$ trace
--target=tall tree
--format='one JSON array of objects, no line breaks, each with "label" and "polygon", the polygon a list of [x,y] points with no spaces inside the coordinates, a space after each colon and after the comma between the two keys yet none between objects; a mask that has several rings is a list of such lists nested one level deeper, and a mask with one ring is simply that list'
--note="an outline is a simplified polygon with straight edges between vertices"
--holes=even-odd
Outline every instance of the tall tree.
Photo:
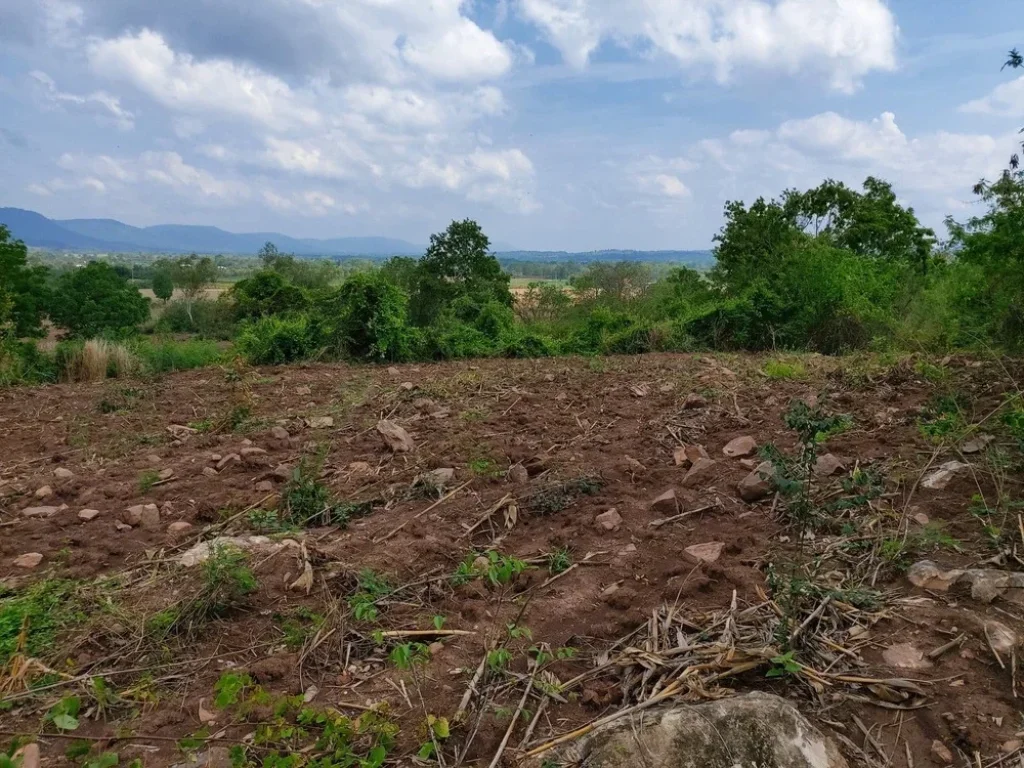
[{"label": "tall tree", "polygon": [[200,257],[195,254],[188,256],[182,257],[172,262],[171,272],[174,284],[178,286],[181,291],[186,304],[186,308],[190,321],[194,322],[192,309],[195,302],[209,286],[215,282],[218,273],[216,265],[209,257]]},{"label": "tall tree", "polygon": [[141,295],[138,290],[106,263],[94,261],[84,267],[65,272],[58,280],[50,313],[52,319],[59,326],[68,330],[72,336],[87,338],[111,333],[121,335],[131,332],[149,316],[149,300]]},{"label": "tall tree", "polygon": [[46,282],[48,270],[41,266],[32,267],[28,265],[28,251],[24,242],[12,239],[9,229],[0,223],[0,327],[6,326],[8,333],[15,337],[42,336],[42,321],[49,298]]},{"label": "tall tree", "polygon": [[[1014,48],[1008,53],[1008,57],[1002,68],[1005,69],[1008,67],[1012,69],[1019,69],[1024,68],[1024,55],[1021,54],[1018,49]],[[1014,153],[1011,157],[1010,164],[1011,169],[1017,170],[1020,162],[1018,153]],[[1020,133],[1024,133],[1024,128],[1022,128]],[[1020,145],[1024,148],[1024,142]]]},{"label": "tall tree", "polygon": [[163,269],[159,269],[153,274],[152,285],[152,289],[155,296],[165,302],[172,298],[174,290],[174,283],[173,278],[169,270]]}]

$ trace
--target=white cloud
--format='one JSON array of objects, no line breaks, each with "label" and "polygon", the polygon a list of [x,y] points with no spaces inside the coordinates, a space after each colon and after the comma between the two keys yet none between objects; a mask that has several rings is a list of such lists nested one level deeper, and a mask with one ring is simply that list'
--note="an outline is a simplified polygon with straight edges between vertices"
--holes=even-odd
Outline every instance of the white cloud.
[{"label": "white cloud", "polygon": [[468,19],[461,17],[457,20],[452,20],[440,34],[422,36],[412,39],[402,50],[404,59],[430,76],[443,80],[483,80],[496,78],[508,71],[512,64],[512,56],[509,50],[489,32],[482,29]]},{"label": "white cloud", "polygon": [[864,76],[874,71],[889,71],[895,69],[898,29],[893,15],[881,0],[655,0],[519,0],[521,14],[538,26],[570,65],[582,70],[603,41],[672,59],[685,69],[709,70],[722,82],[749,68],[796,74],[806,71],[824,72],[833,88],[846,92],[854,90]]},{"label": "white cloud", "polygon": [[156,101],[173,110],[204,115],[217,114],[251,120],[275,131],[299,125],[316,125],[322,119],[317,111],[303,102],[284,81],[250,66],[226,60],[198,61],[189,55],[173,51],[160,34],[145,29],[114,39],[95,41],[88,47],[88,56],[92,69],[101,76],[129,82]]},{"label": "white cloud", "polygon": [[262,196],[266,204],[273,209],[283,213],[293,213],[304,216],[317,217],[339,212],[349,215],[354,215],[368,209],[366,205],[340,201],[330,194],[316,190],[287,194],[267,189],[262,191]]},{"label": "white cloud", "polygon": [[660,191],[664,196],[674,198],[684,198],[690,196],[690,191],[684,183],[676,176],[668,174],[659,174],[650,179],[653,183]]},{"label": "white cloud", "polygon": [[145,152],[140,157],[140,162],[143,168],[142,173],[147,179],[173,188],[180,192],[198,192],[205,197],[228,201],[236,201],[247,198],[249,194],[249,187],[241,182],[218,179],[209,172],[186,163],[180,155],[174,152]]},{"label": "white cloud", "polygon": [[1017,117],[1024,115],[1024,75],[1015,80],[1000,85],[993,89],[991,93],[984,97],[964,104],[960,108],[960,112],[969,113]]},{"label": "white cloud", "polygon": [[39,183],[32,183],[26,187],[26,190],[32,194],[43,196],[49,196],[52,194],[51,190],[44,185]]},{"label": "white cloud", "polygon": [[127,166],[126,162],[106,155],[93,155],[65,153],[58,159],[57,164],[62,169],[78,173],[87,174],[120,182],[130,182],[135,180],[136,174]]},{"label": "white cloud", "polygon": [[103,91],[97,91],[84,95],[61,91],[52,77],[42,71],[34,70],[29,75],[34,84],[37,95],[50,106],[57,108],[79,110],[93,115],[102,121],[111,121],[121,130],[131,130],[134,126],[134,114],[122,107],[118,98]]}]

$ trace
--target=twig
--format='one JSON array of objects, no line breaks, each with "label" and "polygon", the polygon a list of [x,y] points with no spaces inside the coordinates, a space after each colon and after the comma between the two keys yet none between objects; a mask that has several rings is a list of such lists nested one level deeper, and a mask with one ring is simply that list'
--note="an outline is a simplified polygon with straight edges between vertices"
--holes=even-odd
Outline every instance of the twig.
[{"label": "twig", "polygon": [[484,672],[486,665],[488,654],[485,648],[485,652],[465,693],[453,718],[454,722],[461,722],[465,717],[466,711],[473,696],[476,691],[476,687]]},{"label": "twig", "polygon": [[934,660],[938,658],[948,651],[962,644],[966,638],[966,634],[962,633],[957,637],[945,644],[930,651],[927,656],[930,660]]},{"label": "twig", "polygon": [[716,508],[718,504],[712,504],[684,512],[671,517],[652,521],[649,525],[654,528],[659,528],[665,525],[682,520],[694,515]]},{"label": "twig", "polygon": [[382,638],[428,637],[467,636],[475,635],[476,631],[462,630],[451,630],[438,629],[434,630],[406,630],[386,631],[379,633]]},{"label": "twig", "polygon": [[483,514],[475,523],[465,530],[459,538],[461,539],[471,535],[474,531],[488,521],[492,516],[509,502],[512,498],[511,494],[507,494]]},{"label": "twig", "polygon": [[535,663],[534,668],[517,708],[512,718],[501,742],[488,768],[496,768],[504,752],[510,738],[514,730],[528,698],[533,688],[534,681],[540,668],[540,663]]},{"label": "twig", "polygon": [[447,494],[420,512],[416,514],[383,536],[374,539],[373,543],[377,544],[389,539],[398,533],[403,529],[411,522],[421,517],[436,508],[472,483],[468,481]]}]

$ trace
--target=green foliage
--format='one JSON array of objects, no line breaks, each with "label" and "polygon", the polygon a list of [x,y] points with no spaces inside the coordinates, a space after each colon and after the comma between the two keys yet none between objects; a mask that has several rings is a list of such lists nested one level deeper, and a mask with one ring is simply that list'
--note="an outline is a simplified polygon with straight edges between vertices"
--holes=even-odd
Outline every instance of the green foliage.
[{"label": "green foliage", "polygon": [[46,719],[54,724],[59,731],[70,731],[77,730],[80,724],[78,716],[81,708],[81,699],[77,696],[66,696],[53,705],[47,713]]},{"label": "green foliage", "polygon": [[[80,611],[82,591],[80,585],[73,581],[53,579],[45,579],[18,590],[10,591],[0,586],[0,666],[6,665],[15,653],[22,652],[30,657],[44,658],[54,650],[56,639],[60,631],[85,619]],[[22,645],[21,636],[24,630],[24,641]]]},{"label": "green foliage", "polygon": [[230,298],[233,302],[237,318],[244,320],[250,320],[291,313],[300,313],[306,310],[309,304],[309,299],[303,290],[290,282],[278,271],[265,269],[257,272],[251,277],[236,283],[230,291]]},{"label": "green foliage", "polygon": [[380,361],[401,361],[411,357],[414,345],[415,336],[408,324],[408,296],[397,287],[378,274],[364,273],[351,276],[335,293],[319,305],[319,311],[329,318],[331,339],[334,345],[347,355],[361,359]]},{"label": "green foliage", "polygon": [[375,621],[379,613],[377,604],[394,593],[394,589],[386,578],[369,569],[363,569],[358,576],[356,592],[349,598],[348,602],[354,618],[360,621],[370,622]]},{"label": "green foliage", "polygon": [[546,557],[548,570],[551,575],[556,575],[566,571],[572,566],[572,557],[570,552],[567,547],[562,547],[547,554]]},{"label": "green foliage", "polygon": [[177,334],[192,333],[206,339],[227,340],[234,335],[236,322],[234,310],[229,300],[222,298],[216,300],[198,299],[192,302],[181,300],[171,300],[161,311],[159,317],[153,325],[154,332],[164,334]]},{"label": "green foliage", "polygon": [[253,687],[254,683],[252,679],[248,674],[228,671],[223,673],[214,686],[214,697],[213,704],[218,709],[226,709],[237,705],[242,699],[245,692]]},{"label": "green foliage", "polygon": [[304,315],[264,317],[244,325],[235,342],[236,349],[250,363],[256,365],[280,365],[316,358],[324,346],[322,328],[319,323]]},{"label": "green foliage", "polygon": [[802,363],[798,361],[787,361],[775,359],[766,362],[763,369],[764,374],[770,379],[782,379],[786,380],[801,379],[806,376],[806,370]]},{"label": "green foliage", "polygon": [[479,578],[485,580],[493,587],[508,585],[520,574],[530,567],[527,563],[512,556],[504,555],[494,550],[490,550],[481,556],[471,552],[461,563],[451,578],[452,585],[459,586]]},{"label": "green foliage", "polygon": [[225,354],[214,341],[199,339],[191,339],[180,341],[169,339],[156,339],[140,342],[134,349],[135,354],[140,358],[148,372],[161,373],[213,366],[225,362]]},{"label": "green foliage", "polygon": [[43,335],[42,322],[43,316],[51,301],[47,285],[47,268],[39,266],[28,266],[28,249],[22,241],[12,239],[8,228],[0,223],[0,340]]},{"label": "green foliage", "polygon": [[389,655],[389,659],[397,668],[406,670],[418,665],[424,665],[430,660],[430,652],[426,644],[416,642],[400,644],[394,647]]},{"label": "green foliage", "polygon": [[155,272],[152,281],[152,289],[156,298],[160,299],[165,302],[169,301],[173,295],[175,287],[173,277],[170,270],[166,269],[160,269]]},{"label": "green foliage", "polygon": [[74,336],[81,338],[99,337],[105,334],[126,335],[134,332],[139,324],[149,317],[149,300],[141,295],[138,290],[106,263],[94,261],[81,268],[64,273],[57,279],[50,315],[54,322]]},{"label": "green foliage", "polygon": [[138,486],[140,494],[146,494],[160,480],[159,473],[153,470],[146,470],[139,475],[138,482]]},{"label": "green foliage", "polygon": [[795,651],[790,651],[784,654],[776,656],[771,659],[772,666],[766,674],[769,678],[789,676],[798,674],[803,667],[795,661]]}]

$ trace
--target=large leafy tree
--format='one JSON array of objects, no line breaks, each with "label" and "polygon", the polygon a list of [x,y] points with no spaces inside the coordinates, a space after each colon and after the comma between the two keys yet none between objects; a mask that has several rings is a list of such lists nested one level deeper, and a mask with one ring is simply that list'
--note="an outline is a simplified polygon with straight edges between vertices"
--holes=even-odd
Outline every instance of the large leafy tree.
[{"label": "large leafy tree", "polygon": [[46,281],[48,270],[41,266],[28,266],[28,249],[22,241],[12,239],[9,229],[0,223],[0,333],[6,328],[6,332],[15,337],[37,336],[42,335],[42,321],[49,298]]},{"label": "large leafy tree", "polygon": [[50,315],[55,323],[66,330],[73,336],[85,338],[109,334],[122,335],[131,332],[149,316],[149,300],[141,295],[138,290],[106,263],[94,261],[81,268],[64,273],[57,281]]},{"label": "large leafy tree", "polygon": [[468,219],[461,221],[453,221],[444,232],[432,235],[425,256],[419,260],[417,290],[413,307],[414,317],[418,324],[425,325],[435,320],[445,308],[458,298],[468,297],[481,306],[492,301],[508,307],[513,306],[513,297],[509,289],[510,278],[502,269],[497,259],[489,253],[490,241],[477,222]]},{"label": "large leafy tree", "polygon": [[739,201],[728,201],[725,207],[725,223],[719,233],[714,236],[716,265],[712,271],[713,280],[731,293],[739,293],[758,281],[777,274],[782,264],[805,236],[796,225],[791,214],[778,201],[759,198],[749,208]]},{"label": "large leafy tree", "polygon": [[201,297],[204,291],[215,282],[218,272],[216,266],[210,257],[199,257],[196,253],[176,259],[168,265],[174,284],[181,290],[190,321],[194,322],[193,313],[193,307],[196,300]]},{"label": "large leafy tree", "polygon": [[252,276],[235,284],[231,290],[230,296],[233,300],[237,316],[242,319],[253,319],[291,312],[303,311],[308,305],[308,300],[302,289],[286,280],[282,275],[271,269],[262,269]]},{"label": "large leafy tree", "polygon": [[153,274],[152,285],[152,289],[155,296],[165,302],[172,298],[174,290],[174,283],[173,278],[169,270],[165,269],[159,269]]},{"label": "large leafy tree", "polygon": [[[1014,48],[1008,53],[1008,57],[1002,68],[1020,69],[1024,67],[1024,55],[1021,54],[1018,49]],[[1015,153],[1012,156],[1010,162],[1011,169],[1017,170],[1019,166],[1019,155]],[[1024,133],[1024,128],[1022,128],[1020,133]],[[1024,148],[1024,143],[1021,144],[1022,148]]]}]

